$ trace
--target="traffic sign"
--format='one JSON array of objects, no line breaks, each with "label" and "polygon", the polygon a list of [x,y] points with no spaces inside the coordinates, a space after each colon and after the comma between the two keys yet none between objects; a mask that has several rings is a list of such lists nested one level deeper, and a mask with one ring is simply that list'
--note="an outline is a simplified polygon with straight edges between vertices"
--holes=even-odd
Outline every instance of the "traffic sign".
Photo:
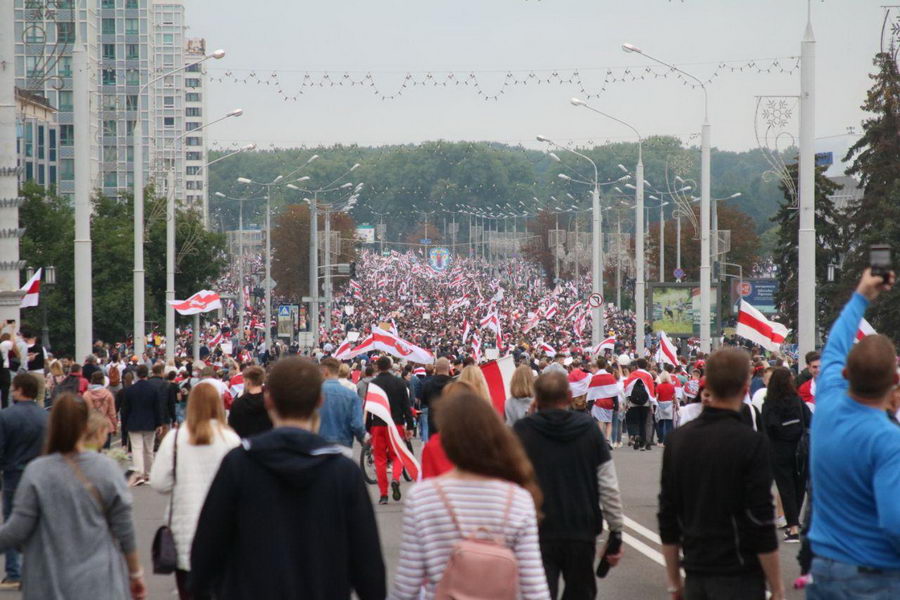
[{"label": "traffic sign", "polygon": [[427,238],[422,238],[424,239],[420,239],[420,244],[424,245],[428,245],[431,244],[431,239]]},{"label": "traffic sign", "polygon": [[592,308],[600,308],[603,303],[603,298],[601,294],[597,293],[594,293],[589,296],[588,303]]},{"label": "traffic sign", "polygon": [[674,277],[678,280],[682,280],[683,279],[685,275],[685,271],[684,270],[680,268],[676,268],[673,272]]},{"label": "traffic sign", "polygon": [[291,305],[279,305],[278,310],[278,317],[291,317]]}]

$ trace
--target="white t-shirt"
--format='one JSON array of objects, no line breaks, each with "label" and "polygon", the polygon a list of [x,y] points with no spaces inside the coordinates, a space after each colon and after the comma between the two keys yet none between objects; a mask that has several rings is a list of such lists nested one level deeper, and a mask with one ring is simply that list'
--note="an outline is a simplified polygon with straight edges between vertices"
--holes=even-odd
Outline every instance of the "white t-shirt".
[{"label": "white t-shirt", "polygon": [[11,340],[5,340],[2,342],[0,342],[0,361],[2,361],[2,367],[8,369],[10,365],[9,362],[9,354],[13,349],[13,344]]},{"label": "white t-shirt", "polygon": [[754,393],[752,398],[751,403],[755,408],[761,412],[762,410],[766,395],[767,388],[763,387],[765,388],[761,388]]}]

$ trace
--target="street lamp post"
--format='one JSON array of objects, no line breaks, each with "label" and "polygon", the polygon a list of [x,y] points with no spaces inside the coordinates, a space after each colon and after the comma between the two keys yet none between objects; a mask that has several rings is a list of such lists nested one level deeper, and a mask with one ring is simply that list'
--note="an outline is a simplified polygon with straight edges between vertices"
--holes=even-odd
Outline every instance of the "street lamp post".
[{"label": "street lamp post", "polygon": [[815,203],[815,54],[816,44],[811,22],[811,8],[808,2],[807,24],[801,45],[801,99],[800,108],[799,171],[798,175],[799,191],[798,274],[798,330],[797,335],[799,356],[803,367],[806,353],[815,349],[816,339],[816,313],[815,298],[816,290]]},{"label": "street lamp post", "polygon": [[711,289],[710,266],[711,253],[710,242],[710,142],[711,128],[708,116],[708,93],[705,84],[695,76],[671,64],[665,62],[646,53],[638,47],[627,43],[622,45],[623,51],[638,53],[683,75],[697,82],[704,94],[704,117],[701,134],[701,255],[700,278],[700,352],[709,353],[711,346],[710,318],[711,312]]},{"label": "street lamp post", "polygon": [[143,250],[144,240],[144,195],[142,111],[141,106],[143,95],[147,88],[155,82],[213,58],[220,59],[225,56],[225,51],[220,49],[196,61],[166,72],[150,80],[139,88],[137,97],[138,101],[138,117],[135,122],[132,137],[134,160],[134,186],[133,191],[134,213],[134,233],[133,310],[134,350],[135,354],[140,355],[145,351],[145,278]]}]

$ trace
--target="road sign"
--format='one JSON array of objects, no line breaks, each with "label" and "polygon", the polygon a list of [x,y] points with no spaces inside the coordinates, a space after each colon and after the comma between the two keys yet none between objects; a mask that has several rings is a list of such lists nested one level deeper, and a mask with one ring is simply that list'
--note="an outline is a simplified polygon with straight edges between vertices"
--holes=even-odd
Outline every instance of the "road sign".
[{"label": "road sign", "polygon": [[685,271],[684,270],[680,268],[676,268],[673,272],[674,277],[679,281],[683,279],[685,275]]},{"label": "road sign", "polygon": [[424,245],[428,245],[431,244],[431,239],[427,238],[424,238],[420,239],[420,244]]},{"label": "road sign", "polygon": [[589,296],[588,303],[591,308],[600,308],[603,303],[603,298],[601,294],[597,293],[594,293]]},{"label": "road sign", "polygon": [[[270,277],[267,281],[268,281],[269,285],[269,287],[273,289],[277,286],[277,282]],[[262,286],[266,288],[266,282],[263,282]]]},{"label": "road sign", "polygon": [[293,324],[292,306],[288,304],[278,306],[277,327],[277,333],[278,337],[282,337],[291,338],[293,334]]},{"label": "road sign", "polygon": [[278,308],[278,317],[287,317],[291,316],[291,305],[280,305]]}]

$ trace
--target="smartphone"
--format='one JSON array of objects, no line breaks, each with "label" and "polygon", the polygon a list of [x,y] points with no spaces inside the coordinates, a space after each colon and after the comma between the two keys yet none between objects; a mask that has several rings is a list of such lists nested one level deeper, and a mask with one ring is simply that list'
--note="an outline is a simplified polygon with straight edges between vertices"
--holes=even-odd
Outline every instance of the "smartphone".
[{"label": "smartphone", "polygon": [[7,319],[6,322],[8,324],[13,324],[15,323],[15,319]]},{"label": "smartphone", "polygon": [[870,245],[869,260],[869,264],[871,269],[872,275],[885,278],[892,268],[891,261],[891,246],[884,244]]}]

